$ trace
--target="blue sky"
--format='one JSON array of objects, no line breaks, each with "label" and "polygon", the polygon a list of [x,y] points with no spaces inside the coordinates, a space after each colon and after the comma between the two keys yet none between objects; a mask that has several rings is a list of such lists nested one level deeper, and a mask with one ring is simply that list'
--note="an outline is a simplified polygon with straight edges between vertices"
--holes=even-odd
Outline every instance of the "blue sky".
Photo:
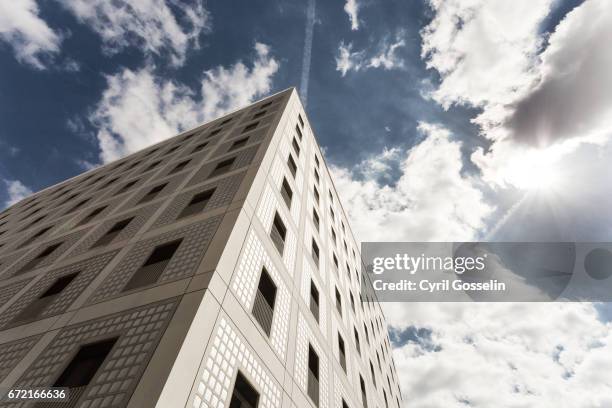
[{"label": "blue sky", "polygon": [[[316,1],[314,20],[307,19],[309,1],[224,1],[140,0],[110,2],[101,0],[0,0],[0,207],[99,164],[108,162],[288,86],[303,87],[304,53],[311,47],[306,110],[324,150],[358,238],[397,240],[609,240],[612,229],[611,175],[612,83],[612,5],[604,0],[462,0],[385,1],[361,0]],[[612,369],[609,305],[584,304],[542,305],[439,305],[399,304],[385,305],[395,340],[395,356],[403,376],[402,385],[411,407],[520,406],[612,407],[612,384],[604,374]],[[312,44],[304,40],[308,25],[312,25]]]}]

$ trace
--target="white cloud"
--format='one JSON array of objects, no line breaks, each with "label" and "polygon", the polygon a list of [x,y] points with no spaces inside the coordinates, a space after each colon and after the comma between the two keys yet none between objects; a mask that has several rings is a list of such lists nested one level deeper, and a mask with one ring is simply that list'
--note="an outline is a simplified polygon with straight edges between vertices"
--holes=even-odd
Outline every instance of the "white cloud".
[{"label": "white cloud", "polygon": [[49,27],[39,16],[39,10],[35,0],[18,0],[16,1],[4,1],[0,2],[0,40],[7,42],[13,49],[17,59],[21,62],[28,64],[38,69],[45,69],[45,58],[48,58],[59,52],[61,40],[60,36]]},{"label": "white cloud", "polygon": [[[485,221],[493,209],[484,199],[480,187],[474,178],[462,174],[461,143],[451,140],[449,132],[440,126],[422,123],[418,128],[425,138],[405,154],[394,148],[386,150],[380,155],[364,162],[353,171],[342,168],[333,168],[335,184],[351,220],[353,229],[359,239],[391,241],[431,240],[435,241],[476,239],[485,226]],[[393,187],[383,181],[394,163],[402,174]]]},{"label": "white cloud", "polygon": [[363,69],[377,68],[381,68],[385,70],[400,69],[404,67],[404,61],[397,53],[398,49],[405,46],[402,31],[395,36],[393,41],[386,39],[376,46],[375,49],[365,49],[358,51],[353,51],[353,44],[341,42],[338,49],[338,54],[335,59],[336,63],[336,70],[341,72],[341,76],[345,76],[348,71],[359,71]]},{"label": "white cloud", "polygon": [[355,31],[359,29],[359,21],[358,17],[359,5],[357,0],[346,0],[344,7],[344,11],[348,14],[351,25],[351,30]]},{"label": "white cloud", "polygon": [[106,52],[113,54],[128,46],[136,46],[141,48],[148,54],[159,54],[163,51],[169,51],[173,64],[180,65],[184,62],[187,51],[191,47],[198,47],[198,39],[201,33],[210,30],[211,22],[209,14],[201,1],[197,1],[193,4],[188,4],[184,1],[148,0],[127,1],[123,0],[108,1],[104,0],[60,0],[63,6],[69,10],[82,22],[94,30],[103,40]]},{"label": "white cloud", "polygon": [[255,46],[255,57],[251,67],[247,67],[243,62],[239,61],[228,68],[218,67],[204,72],[199,95],[183,84],[159,78],[155,76],[153,67],[146,67],[138,71],[126,69],[114,75],[107,77],[107,88],[90,119],[98,128],[97,138],[101,152],[100,159],[104,162],[112,161],[150,145],[159,142],[199,123],[216,117],[227,111],[247,104],[257,97],[269,92],[272,85],[272,78],[278,69],[278,63],[270,54],[270,50],[266,45],[258,43]]},{"label": "white cloud", "polygon": [[5,206],[10,206],[18,202],[32,194],[32,190],[26,186],[20,181],[16,180],[3,180],[5,185],[8,196],[8,200],[5,202]]},{"label": "white cloud", "polygon": [[416,343],[408,343],[395,350],[394,354],[407,406],[418,408],[440,407],[493,406],[509,407],[576,408],[608,407],[612,402],[608,372],[612,367],[612,326],[599,321],[594,305],[587,303],[544,304],[526,303],[473,304],[456,304],[413,303],[409,304],[384,304],[387,316],[397,329],[412,326],[432,329],[432,343],[441,348],[436,352],[425,352]]}]

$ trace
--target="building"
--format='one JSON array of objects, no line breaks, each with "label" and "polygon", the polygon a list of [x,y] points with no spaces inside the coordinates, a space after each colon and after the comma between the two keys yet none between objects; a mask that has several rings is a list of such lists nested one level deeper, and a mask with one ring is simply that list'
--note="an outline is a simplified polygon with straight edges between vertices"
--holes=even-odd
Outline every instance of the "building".
[{"label": "building", "polygon": [[[39,402],[36,407],[268,407],[373,408],[400,407],[401,397],[383,314],[369,291],[360,292],[361,258],[322,155],[295,90],[291,88],[122,159],[46,189],[0,213],[0,388],[68,387],[71,391],[68,403]],[[19,406],[5,401],[1,406]]]}]

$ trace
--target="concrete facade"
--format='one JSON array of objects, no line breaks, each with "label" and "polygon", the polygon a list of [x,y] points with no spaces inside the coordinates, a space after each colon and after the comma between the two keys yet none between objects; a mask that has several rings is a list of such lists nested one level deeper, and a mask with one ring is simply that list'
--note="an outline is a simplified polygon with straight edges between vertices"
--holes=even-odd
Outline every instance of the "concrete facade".
[{"label": "concrete facade", "polygon": [[[360,291],[363,267],[359,252],[322,155],[295,90],[291,88],[122,159],[43,190],[0,213],[0,388],[70,386],[71,400],[63,404],[38,403],[37,407],[248,407],[251,402],[260,407],[380,408],[401,406],[401,397],[384,316],[370,291]],[[89,371],[78,364],[88,358],[99,365]],[[0,406],[29,406],[3,402]]]}]

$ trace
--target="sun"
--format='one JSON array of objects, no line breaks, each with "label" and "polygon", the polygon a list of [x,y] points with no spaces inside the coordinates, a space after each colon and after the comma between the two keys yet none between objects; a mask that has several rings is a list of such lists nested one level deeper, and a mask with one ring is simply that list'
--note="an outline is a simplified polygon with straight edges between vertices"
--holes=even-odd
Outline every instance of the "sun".
[{"label": "sun", "polygon": [[544,192],[551,192],[559,189],[562,183],[561,170],[556,156],[549,154],[545,151],[539,151],[537,155],[527,155],[517,162],[508,172],[507,178],[510,183],[521,190]]}]

